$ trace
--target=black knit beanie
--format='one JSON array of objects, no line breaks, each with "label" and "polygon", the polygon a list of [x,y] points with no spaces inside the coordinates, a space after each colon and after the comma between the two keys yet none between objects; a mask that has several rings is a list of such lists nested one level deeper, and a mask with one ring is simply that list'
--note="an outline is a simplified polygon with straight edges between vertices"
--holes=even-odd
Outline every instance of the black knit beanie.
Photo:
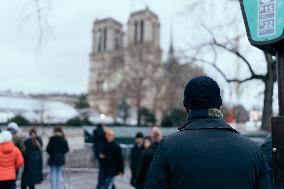
[{"label": "black knit beanie", "polygon": [[196,77],[189,81],[185,88],[184,93],[184,99],[183,103],[185,108],[188,108],[192,110],[199,110],[203,109],[220,108],[222,104],[222,99],[220,93],[220,89],[216,81],[215,82],[212,78],[205,76],[198,76],[200,77]]}]

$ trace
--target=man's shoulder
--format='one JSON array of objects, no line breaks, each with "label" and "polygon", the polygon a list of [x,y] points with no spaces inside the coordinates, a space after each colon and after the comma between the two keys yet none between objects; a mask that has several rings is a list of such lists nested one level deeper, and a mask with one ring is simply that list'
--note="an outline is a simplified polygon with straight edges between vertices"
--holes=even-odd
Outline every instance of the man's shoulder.
[{"label": "man's shoulder", "polygon": [[[206,130],[200,129],[202,130],[188,130],[178,131],[167,136],[163,139],[162,143],[164,146],[171,145],[171,146],[175,144],[177,145],[181,145],[180,144],[181,139],[184,143],[184,139],[188,141],[197,139],[196,138],[191,136],[197,135],[200,136]],[[231,143],[235,143],[237,145],[242,146],[250,150],[257,151],[260,149],[259,145],[255,142],[243,135],[238,133],[227,130],[219,129],[220,133],[226,133],[226,136],[224,137],[223,138],[224,141],[229,140],[227,141],[231,141]],[[208,129],[207,132],[210,132],[210,129]],[[216,129],[217,131],[219,130],[217,129]]]},{"label": "man's shoulder", "polygon": [[249,152],[254,153],[254,152],[259,153],[261,152],[261,148],[256,142],[241,134],[237,134],[233,136],[235,137],[231,139],[236,141],[235,142],[239,144],[242,147],[246,148]]}]

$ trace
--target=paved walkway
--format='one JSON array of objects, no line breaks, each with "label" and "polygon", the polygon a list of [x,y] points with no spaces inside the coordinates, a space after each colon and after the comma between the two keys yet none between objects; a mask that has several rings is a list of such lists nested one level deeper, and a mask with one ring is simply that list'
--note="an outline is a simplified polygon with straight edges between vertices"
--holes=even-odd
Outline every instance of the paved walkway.
[{"label": "paved walkway", "polygon": [[[97,175],[98,171],[94,169],[90,170],[86,170],[70,171],[66,171],[64,176],[65,180],[65,181],[62,182],[62,185],[60,189],[95,189],[97,181]],[[117,176],[115,179],[115,184],[117,189],[133,189],[133,187],[131,187],[129,183],[130,179],[130,173],[128,169],[125,174],[126,175],[121,176]],[[36,189],[51,189],[48,177],[42,184],[36,186]],[[68,187],[64,188],[64,185]]]}]

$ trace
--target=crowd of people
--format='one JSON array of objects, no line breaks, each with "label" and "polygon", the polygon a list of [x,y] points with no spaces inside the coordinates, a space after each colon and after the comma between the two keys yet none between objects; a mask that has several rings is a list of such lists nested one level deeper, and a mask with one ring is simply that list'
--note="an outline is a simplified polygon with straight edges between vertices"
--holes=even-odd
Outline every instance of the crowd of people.
[{"label": "crowd of people", "polygon": [[[114,133],[111,129],[106,128],[100,123],[93,133],[94,139],[94,152],[98,165],[99,169],[97,189],[115,189],[114,181],[114,177],[118,175],[122,175],[124,171],[124,164],[121,147],[114,141],[115,137]],[[160,129],[156,127],[153,127],[150,136],[144,136],[142,132],[138,132],[135,137],[135,143],[131,151],[129,160],[130,168],[132,175],[130,180],[130,184],[134,187],[138,189],[144,189],[145,184],[148,172],[156,151],[162,138],[162,133]]]},{"label": "crowd of people", "polygon": [[[131,150],[129,161],[131,174],[130,184],[137,189],[186,189],[190,188],[207,189],[211,188],[216,189],[282,189],[282,186],[273,182],[272,173],[272,142],[271,135],[261,147],[251,140],[240,134],[224,121],[222,113],[220,109],[222,102],[219,85],[212,79],[202,75],[189,81],[185,88],[183,104],[188,115],[186,123],[175,133],[163,138],[161,130],[157,127],[152,127],[150,136],[145,136],[139,131],[135,137],[135,143]],[[0,133],[0,189],[16,189],[16,178],[21,174],[20,168],[24,166],[21,178],[21,189],[34,189],[36,184],[42,183],[43,177],[43,143],[35,128],[30,130],[28,139],[24,140],[18,136],[19,127],[14,123],[10,123],[6,129]],[[124,174],[124,159],[121,146],[116,142],[115,133],[110,129],[99,123],[93,134],[93,148],[99,171],[96,189],[115,189],[115,176]],[[47,145],[46,151],[49,155],[48,164],[50,172],[51,189],[59,189],[65,160],[65,155],[69,150],[68,143],[61,127],[55,127]]]},{"label": "crowd of people", "polygon": [[[16,180],[20,175],[20,170],[23,166],[21,178],[21,189],[34,189],[36,184],[40,184],[43,180],[43,143],[41,137],[37,135],[37,130],[33,127],[29,132],[29,137],[25,140],[18,135],[19,129],[18,125],[13,122],[8,124],[7,129],[0,133],[0,189],[16,189]],[[48,143],[46,151],[49,155],[48,163],[50,170],[51,189],[60,189],[60,181],[62,174],[63,166],[65,162],[65,155],[69,150],[68,143],[64,136],[64,133],[61,127],[55,127]]]},{"label": "crowd of people", "polygon": [[[41,183],[44,179],[43,172],[43,154],[44,150],[42,138],[38,134],[36,128],[29,129],[29,137],[25,139],[19,136],[19,126],[13,122],[8,124],[7,128],[0,133],[0,189],[16,189],[16,180],[21,177],[21,189],[34,189],[36,185]],[[99,170],[97,188],[104,189],[115,189],[114,180],[115,176],[124,174],[124,158],[122,154],[122,150],[119,144],[115,142],[115,133],[110,129],[104,127],[101,123],[94,131],[94,150],[98,165]],[[162,138],[161,130],[156,127],[152,128],[151,136],[145,136],[140,132],[136,134],[134,147],[131,149],[130,158],[130,167],[132,175],[130,184],[138,189],[143,189],[145,184],[148,172],[156,150]],[[59,189],[63,171],[63,167],[65,163],[65,155],[69,150],[68,143],[61,127],[55,127],[47,145],[46,151],[49,156],[47,163],[49,169],[51,189]]]},{"label": "crowd of people", "polygon": [[[211,78],[204,76],[193,78],[186,86],[184,92],[184,99],[183,104],[188,115],[188,117],[184,125],[175,133],[162,139],[162,132],[156,127],[152,128],[151,136],[144,136],[140,132],[136,134],[135,140],[135,144],[131,151],[130,158],[130,167],[132,175],[130,182],[136,189],[186,189],[190,188],[207,189],[212,188],[217,189],[282,189],[281,185],[274,183],[272,175],[272,144],[270,136],[261,147],[251,140],[240,134],[224,121],[222,112],[220,110],[222,103],[219,85]],[[105,155],[99,155],[104,153],[102,149],[106,142],[104,126],[100,125],[94,132],[94,149],[97,154],[97,159],[100,165],[100,171],[97,189],[110,188],[115,188],[113,181],[110,186],[105,173],[108,167],[104,166]],[[110,156],[118,167],[121,162],[115,160],[116,156]],[[113,176],[117,175],[121,172],[117,171]]]}]

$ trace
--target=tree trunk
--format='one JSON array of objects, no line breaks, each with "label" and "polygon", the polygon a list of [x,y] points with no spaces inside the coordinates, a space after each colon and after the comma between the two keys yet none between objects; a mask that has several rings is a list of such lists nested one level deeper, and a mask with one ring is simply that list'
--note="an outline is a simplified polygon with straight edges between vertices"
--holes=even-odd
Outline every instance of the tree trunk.
[{"label": "tree trunk", "polygon": [[137,95],[137,100],[136,98],[137,102],[137,125],[138,127],[141,126],[141,95],[140,90]]},{"label": "tree trunk", "polygon": [[269,76],[267,80],[265,82],[264,99],[263,109],[262,114],[262,122],[261,127],[263,130],[270,131],[271,129],[271,125],[270,121],[273,111],[272,107],[273,103],[273,92],[274,82],[273,77]]},{"label": "tree trunk", "polygon": [[270,54],[266,53],[264,53],[267,63],[267,76],[266,80],[264,80],[265,87],[264,94],[264,99],[262,115],[262,122],[261,127],[262,129],[267,131],[271,131],[271,117],[273,113],[273,98],[274,84],[276,80],[276,74],[275,76],[276,70],[275,62]]},{"label": "tree trunk", "polygon": [[137,126],[139,127],[141,124],[141,115],[140,110],[141,109],[137,108]]}]

